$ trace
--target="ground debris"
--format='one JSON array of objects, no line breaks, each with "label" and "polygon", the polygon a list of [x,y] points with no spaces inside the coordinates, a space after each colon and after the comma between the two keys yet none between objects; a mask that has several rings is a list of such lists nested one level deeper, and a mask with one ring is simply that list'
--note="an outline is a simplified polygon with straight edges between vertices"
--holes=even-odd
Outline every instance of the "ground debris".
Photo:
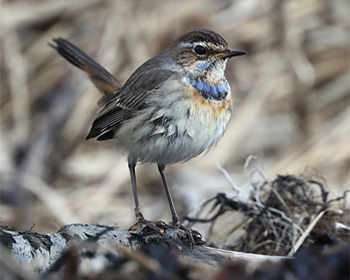
[{"label": "ground debris", "polygon": [[[186,217],[187,220],[193,223],[209,223],[211,232],[215,224],[222,215],[230,213],[234,214],[238,212],[242,213],[240,222],[235,221],[235,226],[226,235],[233,235],[240,230],[244,232],[235,240],[223,247],[242,252],[268,255],[291,256],[302,246],[307,246],[314,243],[319,237],[324,235],[337,236],[345,241],[349,241],[349,226],[340,223],[343,227],[339,226],[339,222],[346,217],[349,210],[342,207],[338,202],[346,200],[346,193],[338,199],[329,200],[328,195],[322,183],[318,181],[292,175],[280,175],[275,179],[269,182],[267,180],[255,185],[250,196],[247,201],[240,201],[234,198],[230,198],[225,194],[221,193],[206,202],[195,218]],[[211,218],[202,218],[201,213],[210,205]],[[238,217],[232,216],[232,220]]]}]

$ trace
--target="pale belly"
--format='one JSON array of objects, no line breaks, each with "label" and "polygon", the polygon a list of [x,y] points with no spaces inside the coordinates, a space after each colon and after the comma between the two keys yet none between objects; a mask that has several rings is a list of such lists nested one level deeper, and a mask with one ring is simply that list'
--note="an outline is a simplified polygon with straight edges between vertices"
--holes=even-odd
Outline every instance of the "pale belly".
[{"label": "pale belly", "polygon": [[[125,152],[128,156],[129,162],[147,162],[165,165],[173,163],[186,161],[196,156],[215,145],[219,141],[226,129],[231,116],[231,100],[219,103],[212,104],[200,102],[194,97],[183,96],[175,99],[168,95],[168,99],[159,100],[154,104],[141,111],[133,118],[124,122],[122,126],[118,131],[116,135],[116,141],[117,147]],[[169,104],[165,107],[163,104]]]}]

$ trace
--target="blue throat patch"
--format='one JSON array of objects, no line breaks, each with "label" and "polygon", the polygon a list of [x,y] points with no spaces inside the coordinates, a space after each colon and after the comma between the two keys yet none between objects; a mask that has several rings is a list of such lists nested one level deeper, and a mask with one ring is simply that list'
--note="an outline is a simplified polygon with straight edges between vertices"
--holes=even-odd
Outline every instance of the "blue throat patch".
[{"label": "blue throat patch", "polygon": [[203,81],[193,80],[190,81],[191,86],[195,88],[203,97],[204,99],[211,100],[221,100],[225,99],[228,93],[229,89],[228,83],[229,82],[225,81],[221,84],[215,85],[211,85]]}]

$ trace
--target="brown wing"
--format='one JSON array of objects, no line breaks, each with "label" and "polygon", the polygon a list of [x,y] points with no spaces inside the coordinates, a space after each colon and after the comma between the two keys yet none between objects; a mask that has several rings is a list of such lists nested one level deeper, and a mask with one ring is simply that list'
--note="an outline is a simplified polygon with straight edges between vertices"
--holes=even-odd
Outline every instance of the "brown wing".
[{"label": "brown wing", "polygon": [[88,74],[90,79],[97,88],[103,93],[107,95],[114,93],[121,88],[121,85],[117,79],[104,68],[89,56],[76,46],[68,41],[62,38],[56,38],[52,40],[57,44],[56,46],[49,43],[50,46],[57,50],[58,53],[71,63],[84,71]]},{"label": "brown wing", "polygon": [[139,71],[140,67],[128,80],[119,92],[116,93],[114,98],[108,102],[101,110],[95,119],[93,123],[90,131],[86,138],[87,139],[94,138],[98,136],[97,140],[101,141],[113,138],[114,134],[121,122],[132,117],[135,112],[144,104],[146,99],[152,94],[156,94],[155,90],[161,87],[166,80],[170,79],[174,73],[168,70],[156,69],[145,71]]}]

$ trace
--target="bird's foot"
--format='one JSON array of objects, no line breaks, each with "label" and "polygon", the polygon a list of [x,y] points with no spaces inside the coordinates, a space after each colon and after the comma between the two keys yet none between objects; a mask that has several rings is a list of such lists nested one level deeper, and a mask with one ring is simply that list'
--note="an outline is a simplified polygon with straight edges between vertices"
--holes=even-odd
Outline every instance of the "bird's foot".
[{"label": "bird's foot", "polygon": [[186,226],[181,225],[180,221],[175,221],[174,223],[173,221],[173,226],[187,233],[187,234],[189,238],[190,245],[193,250],[193,248],[194,245],[203,245],[206,243],[202,240],[202,236],[198,231],[191,229],[184,227]]},{"label": "bird's foot", "polygon": [[156,231],[162,235],[163,235],[165,230],[160,226],[163,226],[164,228],[165,223],[162,221],[150,221],[145,219],[141,213],[140,213],[136,215],[136,223],[129,228],[129,231],[139,231],[146,227],[148,227]]}]

